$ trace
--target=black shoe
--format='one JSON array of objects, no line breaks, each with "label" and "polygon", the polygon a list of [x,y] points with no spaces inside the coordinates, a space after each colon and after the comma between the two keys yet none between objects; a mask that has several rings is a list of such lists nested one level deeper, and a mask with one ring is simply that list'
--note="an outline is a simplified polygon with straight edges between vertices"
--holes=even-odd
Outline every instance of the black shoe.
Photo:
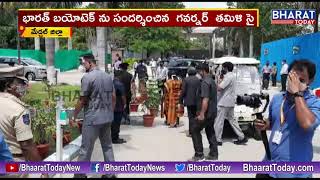
[{"label": "black shoe", "polygon": [[214,160],[218,160],[218,155],[213,156],[209,154],[209,155],[205,157],[205,160],[214,161]]},{"label": "black shoe", "polygon": [[116,139],[118,140],[113,140],[112,143],[115,144],[121,144],[126,143],[126,141],[122,139]]},{"label": "black shoe", "polygon": [[218,146],[222,146],[223,143],[221,142],[217,142],[217,143]]},{"label": "black shoe", "polygon": [[191,133],[189,133],[185,135],[188,137],[192,137]]},{"label": "black shoe", "polygon": [[116,175],[112,174],[107,174],[109,175],[102,175],[101,178],[117,178]]},{"label": "black shoe", "polygon": [[72,178],[86,178],[88,177],[84,174],[74,174],[74,177]]},{"label": "black shoe", "polygon": [[199,162],[206,160],[205,159],[204,155],[200,156],[194,156],[188,161]]},{"label": "black shoe", "polygon": [[247,143],[248,141],[249,140],[245,137],[241,140],[234,141],[234,144],[238,145],[242,145]]}]

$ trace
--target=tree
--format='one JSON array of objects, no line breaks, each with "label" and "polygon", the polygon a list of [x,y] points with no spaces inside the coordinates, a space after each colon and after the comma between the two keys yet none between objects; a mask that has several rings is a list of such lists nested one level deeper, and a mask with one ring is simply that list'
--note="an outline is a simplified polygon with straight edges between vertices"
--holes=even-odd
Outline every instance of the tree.
[{"label": "tree", "polygon": [[[296,25],[272,25],[270,20],[271,14],[271,9],[291,9],[294,7],[298,7],[298,2],[276,2],[272,3],[266,2],[239,2],[235,3],[229,2],[228,4],[230,8],[234,8],[259,9],[260,16],[259,17],[259,21],[260,23],[259,28],[234,28],[238,33],[239,31],[239,36],[235,40],[237,44],[235,46],[240,48],[240,43],[239,39],[242,39],[243,46],[249,45],[248,51],[254,51],[250,53],[243,52],[250,55],[256,56],[260,54],[260,50],[261,44],[267,42],[289,37],[299,35],[303,33],[308,32],[306,28],[302,26]],[[252,38],[243,38],[248,36]],[[235,37],[235,33],[231,35]],[[246,48],[243,49],[246,50]]]}]

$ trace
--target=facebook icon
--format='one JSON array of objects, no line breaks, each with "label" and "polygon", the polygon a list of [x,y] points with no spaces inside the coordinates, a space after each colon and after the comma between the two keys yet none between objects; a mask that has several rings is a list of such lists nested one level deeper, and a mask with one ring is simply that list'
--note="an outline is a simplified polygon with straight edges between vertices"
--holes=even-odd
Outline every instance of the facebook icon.
[{"label": "facebook icon", "polygon": [[99,172],[100,168],[100,164],[98,163],[93,163],[95,164],[91,164],[91,171],[94,172]]}]

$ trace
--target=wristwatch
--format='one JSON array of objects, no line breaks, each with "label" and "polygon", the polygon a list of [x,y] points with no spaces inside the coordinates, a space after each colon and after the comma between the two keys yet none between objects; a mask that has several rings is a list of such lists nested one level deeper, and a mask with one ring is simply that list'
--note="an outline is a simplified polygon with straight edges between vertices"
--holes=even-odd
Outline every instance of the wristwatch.
[{"label": "wristwatch", "polygon": [[295,97],[303,97],[304,93],[300,91],[295,93],[292,95]]}]

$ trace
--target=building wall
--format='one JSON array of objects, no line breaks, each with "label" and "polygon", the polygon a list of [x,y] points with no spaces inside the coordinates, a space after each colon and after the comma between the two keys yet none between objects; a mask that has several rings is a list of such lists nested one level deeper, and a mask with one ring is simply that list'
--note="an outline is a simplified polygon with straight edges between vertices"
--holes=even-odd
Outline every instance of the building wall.
[{"label": "building wall", "polygon": [[[320,33],[314,33],[307,35],[289,38],[279,40],[263,44],[261,50],[261,67],[263,67],[268,60],[272,65],[274,61],[277,63],[278,71],[277,80],[280,80],[281,61],[285,58],[288,64],[297,59],[306,59],[310,60],[316,64],[317,71],[316,76],[314,82],[311,86],[311,88],[320,87]],[[294,48],[297,48],[298,46],[299,50],[294,52]]]}]

